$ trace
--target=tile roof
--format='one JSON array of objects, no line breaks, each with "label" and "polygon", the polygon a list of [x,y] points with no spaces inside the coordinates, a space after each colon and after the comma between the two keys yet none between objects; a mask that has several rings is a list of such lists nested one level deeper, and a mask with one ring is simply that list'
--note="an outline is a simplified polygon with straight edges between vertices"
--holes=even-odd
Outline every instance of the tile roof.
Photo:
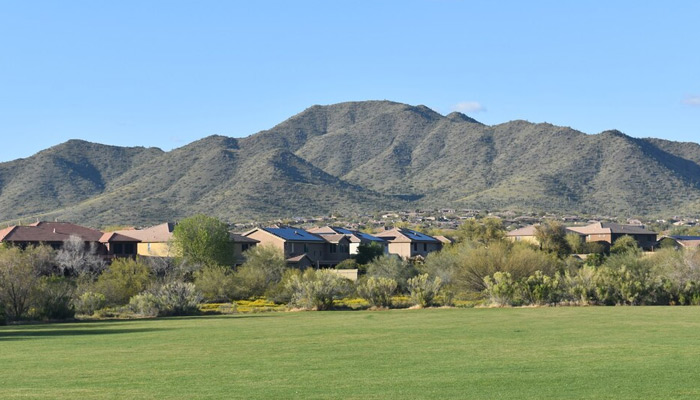
[{"label": "tile roof", "polygon": [[424,242],[439,243],[440,241],[433,237],[420,232],[408,229],[400,228],[393,228],[393,229],[378,233],[376,236],[382,238],[386,240],[400,242]]},{"label": "tile roof", "polygon": [[308,229],[308,231],[315,234],[319,235],[338,234],[343,234],[347,236],[352,243],[365,242],[385,242],[385,240],[376,236],[359,231],[349,229],[340,227],[328,226],[317,228]]},{"label": "tile roof", "polygon": [[171,240],[175,224],[171,223],[165,223],[151,227],[142,229],[118,230],[114,232],[134,238],[146,243],[164,243]]},{"label": "tile roof", "polygon": [[645,229],[645,226],[637,225],[627,225],[612,223],[595,222],[589,225],[581,227],[569,227],[568,230],[579,233],[588,235],[591,234],[612,234],[635,235],[655,235],[658,233]]},{"label": "tile roof", "polygon": [[230,238],[233,242],[240,243],[259,243],[259,241],[255,239],[239,234],[231,232],[230,233]]},{"label": "tile roof", "polygon": [[99,241],[103,234],[101,231],[65,222],[39,222],[25,226],[16,226],[7,228],[0,231],[1,236],[0,240],[14,242],[59,242],[67,240],[71,236],[77,236],[81,238],[85,241],[91,241],[95,242]]},{"label": "tile roof", "polygon": [[102,243],[115,242],[140,242],[140,240],[135,238],[114,232],[105,232],[98,241]]}]

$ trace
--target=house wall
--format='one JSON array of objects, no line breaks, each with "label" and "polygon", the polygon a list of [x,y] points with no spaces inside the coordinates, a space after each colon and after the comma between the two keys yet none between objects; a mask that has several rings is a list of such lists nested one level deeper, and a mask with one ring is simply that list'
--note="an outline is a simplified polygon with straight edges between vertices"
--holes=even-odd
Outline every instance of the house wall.
[{"label": "house wall", "polygon": [[279,249],[285,253],[285,258],[290,258],[285,251],[285,242],[283,239],[262,230],[256,230],[246,236],[259,241],[258,245],[265,246],[272,246]]},{"label": "house wall", "polygon": [[411,243],[405,242],[407,243],[391,243],[391,241],[388,245],[388,250],[389,254],[394,254],[402,258],[406,259],[411,257]]},{"label": "house wall", "polygon": [[137,253],[139,256],[150,257],[171,257],[175,255],[171,251],[171,245],[168,243],[157,242],[151,243],[142,243],[137,243]]},{"label": "house wall", "polygon": [[236,264],[242,264],[245,260],[243,253],[247,250],[256,245],[255,243],[247,243],[233,242],[233,246],[234,260]]},{"label": "house wall", "polygon": [[311,243],[307,242],[293,242],[289,241],[284,244],[285,257],[287,258],[292,257],[303,254],[307,254],[308,257],[313,261],[317,261],[322,260],[326,251],[325,247],[328,244],[319,242],[318,243],[314,242]]},{"label": "house wall", "polygon": [[513,242],[524,242],[534,244],[534,245],[539,246],[539,240],[534,236],[507,236],[507,239]]},{"label": "house wall", "polygon": [[336,244],[335,243],[336,249],[335,253],[331,252],[331,248],[333,244],[327,243],[324,247],[323,261],[329,261],[335,264],[347,259],[350,258],[349,246],[349,242],[345,241],[341,241],[340,243]]}]

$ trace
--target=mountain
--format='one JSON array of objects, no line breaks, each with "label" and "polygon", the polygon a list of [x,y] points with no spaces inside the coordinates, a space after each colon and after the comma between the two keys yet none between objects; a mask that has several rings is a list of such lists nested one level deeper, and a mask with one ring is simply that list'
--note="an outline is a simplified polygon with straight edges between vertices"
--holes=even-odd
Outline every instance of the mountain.
[{"label": "mountain", "polygon": [[314,106],[265,131],[241,139],[213,135],[167,153],[158,149],[134,147],[124,148],[72,140],[27,158],[0,164],[0,220],[59,218],[92,225],[121,224],[146,224],[178,219],[201,211],[228,221],[262,218],[325,214],[331,212],[352,213],[407,208],[464,207],[638,215],[656,215],[696,210],[700,202],[700,145],[653,139],[636,139],[614,130],[590,136],[567,127],[518,121],[488,126],[458,112],[444,116],[424,106],[414,106],[387,101],[366,101]]}]

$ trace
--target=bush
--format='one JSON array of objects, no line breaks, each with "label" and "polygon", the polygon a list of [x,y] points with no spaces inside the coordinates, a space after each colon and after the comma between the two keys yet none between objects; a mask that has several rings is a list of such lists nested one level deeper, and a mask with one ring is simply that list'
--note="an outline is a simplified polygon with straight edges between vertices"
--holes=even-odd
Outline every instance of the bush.
[{"label": "bush", "polygon": [[230,268],[219,266],[207,266],[194,274],[194,282],[196,287],[202,294],[204,301],[210,303],[216,303],[227,302],[234,298],[235,292],[233,272]]},{"label": "bush", "polygon": [[135,313],[147,317],[155,317],[159,315],[163,306],[159,296],[150,292],[143,292],[132,297],[129,302],[129,309]]},{"label": "bush", "polygon": [[316,270],[308,269],[303,274],[297,275],[292,275],[287,283],[287,287],[291,294],[291,298],[290,305],[307,310],[327,310],[331,308],[334,300],[340,298],[349,292],[349,287],[348,280],[341,277],[331,270]]},{"label": "bush", "polygon": [[376,242],[372,242],[368,244],[364,242],[358,246],[357,254],[355,256],[355,260],[358,264],[365,265],[371,262],[384,254],[384,245]]},{"label": "bush", "polygon": [[159,314],[162,315],[188,315],[197,313],[198,309],[198,305],[202,300],[202,295],[196,289],[195,284],[175,281],[164,285],[158,291],[162,307]]},{"label": "bush", "polygon": [[511,274],[508,272],[497,272],[490,276],[484,277],[484,282],[486,286],[485,293],[488,297],[490,303],[499,306],[513,305],[517,289],[517,283],[512,278]]},{"label": "bush", "polygon": [[382,255],[368,264],[367,271],[367,277],[381,277],[395,280],[401,290],[407,290],[407,282],[411,277],[416,276],[418,272],[414,265],[404,261],[396,255]]},{"label": "bush", "polygon": [[595,284],[596,278],[596,270],[592,267],[588,266],[584,266],[575,271],[568,271],[559,279],[562,287],[562,292],[565,299],[578,304],[585,305],[592,303],[596,297],[596,288]]},{"label": "bush", "polygon": [[77,313],[85,315],[93,315],[96,311],[101,309],[105,307],[107,303],[104,294],[88,291],[79,296],[74,302]]},{"label": "bush", "polygon": [[407,283],[411,298],[414,304],[424,307],[428,307],[434,305],[435,300],[441,288],[442,284],[440,277],[435,277],[431,280],[428,274],[422,274],[409,279]]},{"label": "bush", "polygon": [[129,302],[129,308],[135,313],[148,317],[178,315],[190,315],[198,313],[198,306],[202,299],[201,295],[196,289],[195,284],[176,281],[174,281],[152,291],[146,291],[132,297]]},{"label": "bush", "polygon": [[108,305],[123,305],[129,302],[131,297],[145,290],[151,280],[149,267],[145,264],[132,259],[116,259],[104,273],[100,275],[95,285],[95,290],[104,295]]},{"label": "bush", "polygon": [[52,320],[59,319],[66,319],[73,318],[75,314],[75,310],[72,304],[72,300],[74,289],[73,283],[62,277],[50,276],[40,278],[33,294],[34,314],[35,318]]},{"label": "bush", "polygon": [[342,261],[335,266],[335,269],[358,269],[359,267],[358,263],[353,259],[347,259]]},{"label": "bush", "polygon": [[264,296],[269,291],[275,288],[280,282],[287,267],[282,251],[272,246],[256,246],[245,252],[246,261],[236,272],[234,276],[234,281],[236,292],[236,297],[241,299]]},{"label": "bush", "polygon": [[393,279],[381,277],[371,277],[361,281],[357,287],[357,294],[368,302],[370,306],[377,307],[391,307],[391,297],[397,289],[397,282]]},{"label": "bush", "polygon": [[551,277],[542,273],[541,271],[536,271],[535,273],[524,280],[522,287],[524,300],[530,304],[542,305],[549,304],[553,304],[559,302],[561,298],[560,286],[557,276]]}]

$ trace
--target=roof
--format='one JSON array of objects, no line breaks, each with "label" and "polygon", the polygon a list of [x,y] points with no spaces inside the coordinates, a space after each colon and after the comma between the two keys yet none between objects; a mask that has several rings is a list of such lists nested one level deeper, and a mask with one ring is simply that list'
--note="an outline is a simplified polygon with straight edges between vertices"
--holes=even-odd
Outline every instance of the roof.
[{"label": "roof", "polygon": [[376,236],[359,231],[349,229],[340,227],[328,226],[323,227],[308,229],[309,232],[319,235],[343,234],[347,236],[352,243],[365,242],[385,242],[385,240]]},{"label": "roof", "polygon": [[151,227],[142,229],[118,230],[114,232],[140,240],[141,242],[154,243],[164,243],[171,240],[175,224],[171,223],[165,223]]},{"label": "roof", "polygon": [[536,225],[530,225],[506,233],[506,236],[510,237],[525,236],[535,236],[536,234]]},{"label": "roof", "polygon": [[307,258],[311,264],[312,263],[314,262],[308,257],[306,253],[305,253],[303,254],[286,259],[287,262],[293,263],[297,263],[301,261],[305,258]]},{"label": "roof", "polygon": [[435,236],[435,238],[444,244],[452,244],[453,242],[453,240],[445,236],[439,235],[437,236]]},{"label": "roof", "polygon": [[4,241],[19,242],[59,242],[67,240],[71,236],[77,236],[86,241],[90,241],[95,242],[99,241],[103,234],[101,231],[81,226],[66,222],[39,222],[25,226],[17,226],[9,227],[0,231],[0,240]]},{"label": "roof", "polygon": [[326,241],[330,243],[339,243],[341,240],[346,239],[344,240],[349,240],[346,235],[342,234],[324,234],[320,236]]},{"label": "roof", "polygon": [[229,233],[231,241],[238,243],[259,243],[259,241],[255,239],[239,234],[231,232]]},{"label": "roof", "polygon": [[594,222],[596,223],[581,227],[569,227],[568,230],[575,232],[588,235],[593,234],[611,234],[634,235],[655,235],[658,233],[645,229],[644,225],[627,225],[612,223]]},{"label": "roof", "polygon": [[101,243],[116,242],[140,242],[140,240],[115,232],[105,232],[99,240]]},{"label": "roof", "polygon": [[700,236],[677,236],[673,235],[675,236],[668,236],[668,238],[670,238],[676,241],[681,245],[684,247],[699,247],[700,245]]},{"label": "roof", "polygon": [[376,234],[377,237],[383,238],[386,240],[398,242],[422,242],[441,243],[438,239],[420,232],[408,229],[398,228],[393,229],[389,230]]},{"label": "roof", "polygon": [[289,241],[308,242],[315,242],[322,243],[326,241],[319,236],[311,233],[304,230],[300,228],[288,227],[270,227],[266,228],[259,228],[265,231],[281,238]]}]

